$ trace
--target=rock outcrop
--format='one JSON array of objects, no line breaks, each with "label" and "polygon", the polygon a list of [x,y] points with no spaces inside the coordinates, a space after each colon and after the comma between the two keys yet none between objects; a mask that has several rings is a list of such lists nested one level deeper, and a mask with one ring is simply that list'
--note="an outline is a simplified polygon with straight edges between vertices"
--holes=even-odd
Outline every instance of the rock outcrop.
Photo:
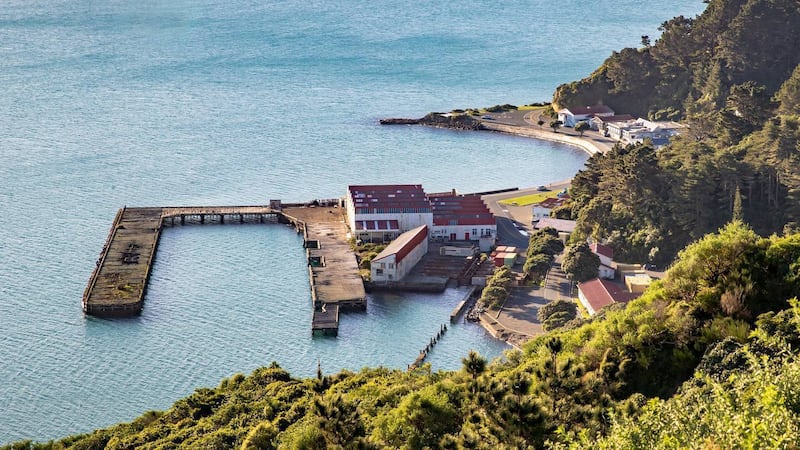
[{"label": "rock outcrop", "polygon": [[421,125],[442,128],[446,128],[464,130],[479,130],[483,129],[480,121],[473,118],[468,115],[464,114],[455,115],[438,113],[430,113],[420,119],[394,118],[382,119],[378,122],[383,125]]}]

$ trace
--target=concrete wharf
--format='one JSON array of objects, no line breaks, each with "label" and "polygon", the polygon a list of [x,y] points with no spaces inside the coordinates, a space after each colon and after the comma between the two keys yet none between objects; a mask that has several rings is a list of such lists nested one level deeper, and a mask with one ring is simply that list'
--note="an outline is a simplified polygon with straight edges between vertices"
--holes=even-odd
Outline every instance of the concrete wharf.
[{"label": "concrete wharf", "polygon": [[142,310],[148,282],[163,227],[192,224],[259,223],[288,223],[304,234],[304,244],[307,250],[313,307],[312,330],[338,334],[339,307],[365,309],[366,296],[354,255],[346,241],[346,228],[338,208],[310,208],[303,206],[293,206],[283,209],[274,209],[267,206],[199,206],[195,207],[172,207],[122,208],[117,212],[110,231],[83,295],[83,309],[86,314],[104,317],[121,317],[137,315]]},{"label": "concrete wharf", "polygon": [[153,261],[163,227],[171,225],[193,223],[225,223],[226,219],[230,222],[239,223],[252,222],[261,223],[278,221],[280,213],[265,206],[213,206],[211,207],[153,207],[121,208],[116,215],[109,234],[83,295],[83,309],[85,313],[98,316],[129,316],[139,314],[142,308]]},{"label": "concrete wharf", "polygon": [[341,208],[286,208],[283,213],[304,224],[304,244],[307,254],[313,307],[312,332],[317,332],[338,334],[338,318],[340,309],[364,310],[367,304],[364,283],[358,272],[358,263],[347,239],[347,228]]}]

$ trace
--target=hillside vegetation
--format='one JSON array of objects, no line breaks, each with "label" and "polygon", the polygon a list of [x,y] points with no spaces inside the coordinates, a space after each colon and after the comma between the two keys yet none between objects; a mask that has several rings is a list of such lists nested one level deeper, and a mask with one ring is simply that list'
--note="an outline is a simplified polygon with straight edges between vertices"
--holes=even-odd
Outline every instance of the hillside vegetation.
[{"label": "hillside vegetation", "polygon": [[[702,442],[721,448],[763,448],[800,440],[800,377],[796,349],[800,341],[800,307],[794,298],[800,291],[800,234],[762,238],[737,220],[683,250],[664,280],[651,287],[644,296],[623,308],[604,310],[598,317],[529,342],[522,351],[509,352],[506,358],[489,364],[474,352],[464,358],[462,371],[432,373],[427,367],[411,372],[377,368],[297,380],[275,364],[248,375],[235,375],[214,388],[202,388],[164,412],[149,412],[130,423],[46,444],[18,443],[15,448],[59,449],[208,448],[402,448],[585,447],[599,437],[606,448],[682,448]],[[704,414],[713,407],[726,414]]]},{"label": "hillside vegetation", "polygon": [[645,38],[643,47],[615,53],[589,78],[559,87],[554,100],[560,105],[607,103],[620,112],[688,121],[692,129],[669,147],[657,150],[647,144],[617,148],[606,155],[593,156],[573,181],[571,215],[578,220],[577,240],[589,236],[611,244],[620,258],[672,263],[665,277],[626,307],[608,307],[590,320],[577,319],[492,363],[473,352],[465,356],[460,372],[432,372],[429,365],[408,373],[379,367],[297,380],[276,364],[223,380],[216,388],[202,388],[165,411],[146,413],[132,422],[48,443],[20,442],[5,448],[65,449],[186,449],[461,448],[666,448],[796,448],[800,438],[800,304],[800,234],[795,223],[800,222],[800,33],[800,8],[796,0],[711,0],[704,14],[694,19],[678,17],[662,25],[662,35],[652,46]]},{"label": "hillside vegetation", "polygon": [[690,126],[687,132],[659,151],[646,144],[619,148],[604,155],[593,156],[574,179],[571,190],[574,201],[570,213],[579,222],[576,240],[591,236],[612,246],[621,260],[668,263],[683,246],[716,229],[734,217],[743,219],[762,235],[796,227],[800,220],[800,56],[800,4],[795,0],[711,0],[705,12],[695,19],[679,17],[662,24],[662,36],[652,45],[613,53],[596,72],[584,80],[560,86],[554,98],[559,105],[579,105],[606,102],[619,113],[631,113],[655,119],[681,119]]}]

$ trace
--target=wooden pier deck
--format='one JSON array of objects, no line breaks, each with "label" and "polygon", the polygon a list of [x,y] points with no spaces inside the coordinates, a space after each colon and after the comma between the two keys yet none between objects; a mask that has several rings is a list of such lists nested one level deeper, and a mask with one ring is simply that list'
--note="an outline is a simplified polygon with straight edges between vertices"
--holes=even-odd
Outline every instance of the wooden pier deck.
[{"label": "wooden pier deck", "polygon": [[309,267],[309,277],[312,295],[312,331],[338,334],[339,309],[366,309],[366,295],[363,283],[358,273],[357,261],[346,239],[347,230],[343,220],[342,208],[312,208],[297,206],[277,210],[266,206],[203,206],[197,207],[173,207],[123,208],[118,211],[98,260],[83,295],[83,309],[87,314],[106,317],[137,315],[141,312],[149,278],[163,227],[191,224],[232,223],[290,223],[303,233]]}]

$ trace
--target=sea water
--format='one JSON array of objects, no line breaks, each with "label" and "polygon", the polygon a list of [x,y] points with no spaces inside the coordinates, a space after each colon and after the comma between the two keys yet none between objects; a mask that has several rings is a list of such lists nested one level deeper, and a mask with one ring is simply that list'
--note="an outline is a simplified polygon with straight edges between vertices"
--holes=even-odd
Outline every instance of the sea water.
[{"label": "sea water", "polygon": [[[615,48],[638,45],[642,34],[656,37],[658,24],[676,14],[695,15],[705,6],[700,0],[659,1],[402,2],[228,1],[6,0],[0,7],[0,407],[0,443],[26,438],[44,440],[130,420],[149,409],[163,409],[200,386],[214,386],[224,377],[276,361],[296,376],[312,376],[319,362],[325,373],[378,365],[405,369],[440,327],[465,291],[449,289],[444,295],[400,294],[371,295],[367,312],[343,314],[338,338],[311,338],[310,295],[301,239],[291,229],[277,225],[215,225],[176,227],[164,230],[142,316],[125,320],[102,320],[82,315],[80,303],[82,293],[117,209],[122,206],[265,204],[270,198],[296,201],[343,196],[348,184],[421,183],[430,191],[456,190],[468,192],[541,184],[568,178],[581,168],[587,156],[571,147],[499,135],[376,125],[380,117],[419,117],[430,111],[548,100],[558,84],[587,76]],[[492,359],[507,348],[475,325],[459,324],[451,328],[429,357],[434,370],[455,370],[471,347]]]}]

